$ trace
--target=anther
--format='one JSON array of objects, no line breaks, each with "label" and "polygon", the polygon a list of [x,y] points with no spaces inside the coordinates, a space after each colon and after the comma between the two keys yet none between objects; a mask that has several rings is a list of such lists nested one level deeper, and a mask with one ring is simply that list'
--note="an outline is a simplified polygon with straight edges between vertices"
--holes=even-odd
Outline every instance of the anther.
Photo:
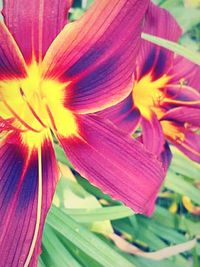
[{"label": "anther", "polygon": [[185,78],[181,78],[179,81],[180,85],[183,86],[188,84],[187,80]]},{"label": "anther", "polygon": [[19,92],[20,90],[20,94],[24,97],[25,96],[24,92],[20,86]]},{"label": "anther", "polygon": [[180,144],[182,144],[183,143],[185,139],[185,135],[182,133],[179,134],[175,136],[175,141]]}]

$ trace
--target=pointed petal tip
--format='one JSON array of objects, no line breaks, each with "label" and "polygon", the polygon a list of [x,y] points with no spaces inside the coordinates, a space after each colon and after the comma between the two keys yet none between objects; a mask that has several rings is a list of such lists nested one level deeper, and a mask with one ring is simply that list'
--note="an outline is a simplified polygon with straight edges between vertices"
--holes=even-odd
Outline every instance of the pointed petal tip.
[{"label": "pointed petal tip", "polygon": [[27,63],[31,62],[34,56],[37,61],[42,59],[45,54],[48,48],[52,42],[63,28],[67,22],[68,12],[72,4],[73,0],[36,0],[32,1],[26,0],[4,0],[3,9],[2,13],[6,24],[8,28],[14,37]]}]

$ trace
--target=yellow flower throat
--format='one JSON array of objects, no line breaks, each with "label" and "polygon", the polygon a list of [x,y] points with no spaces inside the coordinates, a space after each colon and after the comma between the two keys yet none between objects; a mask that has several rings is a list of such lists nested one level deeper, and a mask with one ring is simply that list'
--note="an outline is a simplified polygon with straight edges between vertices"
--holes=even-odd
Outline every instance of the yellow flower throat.
[{"label": "yellow flower throat", "polygon": [[46,130],[50,129],[54,132],[67,137],[77,133],[77,125],[73,113],[64,107],[64,103],[65,91],[68,83],[62,83],[58,81],[50,79],[42,79],[40,68],[35,61],[28,68],[27,78],[19,79],[0,80],[0,118],[6,121],[10,121],[10,130],[17,130],[22,133],[23,141],[30,146],[37,146],[41,141],[41,136]]},{"label": "yellow flower throat", "polygon": [[[133,95],[134,105],[139,109],[142,116],[149,120],[151,120],[152,113],[155,113],[159,121],[166,112],[163,106],[163,101],[167,98],[165,94],[165,90],[164,89],[171,78],[165,75],[158,79],[153,81],[151,74],[148,74],[136,83],[133,89]],[[176,126],[173,122],[167,121],[160,121],[163,131],[166,137],[172,140],[177,141],[184,142],[184,133],[182,133],[180,127]]]}]

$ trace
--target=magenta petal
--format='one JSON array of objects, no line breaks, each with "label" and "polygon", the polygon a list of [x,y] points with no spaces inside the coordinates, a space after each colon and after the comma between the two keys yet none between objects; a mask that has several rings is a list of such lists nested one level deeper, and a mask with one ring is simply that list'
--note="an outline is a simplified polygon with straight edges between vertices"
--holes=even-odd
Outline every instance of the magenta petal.
[{"label": "magenta petal", "polygon": [[163,150],[160,155],[159,158],[161,161],[163,165],[163,167],[166,173],[167,173],[168,170],[172,159],[172,154],[169,146],[167,142],[166,142],[164,146]]},{"label": "magenta petal", "polygon": [[133,76],[135,61],[138,52],[142,27],[142,20],[148,5],[148,0],[139,1],[137,0],[114,0],[110,1],[104,0],[102,1],[96,0],[88,11],[83,15],[81,19],[73,23],[67,25],[50,47],[44,59],[44,72],[46,77],[56,77],[69,83],[66,89],[65,106],[77,113],[87,113],[96,112],[116,104],[125,98],[130,92],[132,88]]},{"label": "magenta petal", "polygon": [[177,54],[174,58],[173,66],[170,69],[168,73],[172,78],[171,83],[174,84],[179,84],[181,80],[182,81],[187,85],[194,88],[195,89],[200,92],[200,66],[193,63],[185,58],[178,55]]},{"label": "magenta petal", "polygon": [[141,143],[123,134],[114,127],[111,123],[105,122],[96,116],[83,115],[79,117],[79,136],[75,136],[70,138],[59,137],[67,156],[78,172],[105,192],[117,199],[122,201],[129,206],[136,212],[143,213],[150,215],[153,209],[149,210],[150,201],[158,192],[164,178],[164,172],[160,162],[151,154],[145,150]]},{"label": "magenta petal", "polygon": [[27,62],[30,63],[34,52],[37,61],[39,57],[43,57],[48,48],[54,39],[63,28],[67,21],[67,12],[71,5],[72,0],[47,0],[49,1],[41,0],[4,0],[4,6],[3,13],[6,24],[19,46]]},{"label": "magenta petal", "polygon": [[165,144],[164,137],[161,125],[157,118],[157,116],[153,113],[152,112],[150,120],[143,117],[141,121],[142,131],[142,141],[144,145],[149,151],[158,156],[161,152],[163,150],[164,142]]},{"label": "magenta petal", "polygon": [[[199,64],[198,66],[196,65],[195,75],[194,73],[193,77],[191,77],[188,83],[189,83],[191,87],[192,87],[198,91],[200,94],[200,68]],[[187,78],[186,79],[187,81]]]},{"label": "magenta petal", "polygon": [[191,159],[196,162],[200,163],[200,135],[191,131],[187,130],[184,134],[185,134],[185,139],[182,143],[174,142],[174,145],[176,145],[176,147]]},{"label": "magenta petal", "polygon": [[166,120],[175,121],[183,123],[188,123],[194,126],[200,127],[200,109],[195,108],[183,107],[176,107],[178,108],[174,108],[165,113],[165,115],[160,119],[162,120]]},{"label": "magenta petal", "polygon": [[[137,79],[139,79],[151,71],[155,79],[157,79],[163,75],[172,63],[173,57],[173,53],[168,50],[164,49],[149,42],[142,40],[142,44],[138,58],[138,66],[139,64]],[[144,32],[150,34],[173,41],[177,42],[181,34],[181,30],[179,26],[176,21],[168,11],[157,6],[150,2],[150,4],[147,14],[146,12],[146,17],[144,25]]]},{"label": "magenta petal", "polygon": [[[169,146],[167,142],[166,141],[161,152],[157,157],[162,163],[163,168],[165,172],[166,174],[167,172],[169,167],[172,159],[172,154]],[[143,136],[141,135],[137,137],[137,140],[142,143],[143,141]]]},{"label": "magenta petal", "polygon": [[126,133],[130,134],[134,132],[138,126],[139,123],[141,118],[140,111],[135,107],[134,106],[132,98],[132,94],[129,95],[129,96],[122,101],[116,105],[107,109],[98,112],[98,115],[104,118],[108,119],[118,127],[118,128]]},{"label": "magenta petal", "polygon": [[22,55],[19,50],[15,41],[12,36],[3,22],[0,22],[0,78],[1,80],[6,79],[8,79],[16,77],[20,77],[22,78],[26,76],[26,72],[25,63]]},{"label": "magenta petal", "polygon": [[[0,266],[12,266],[23,267],[31,250],[31,245],[34,239],[34,235],[36,227],[37,210],[38,200],[38,181],[39,173],[38,154],[37,150],[33,150],[30,155],[30,158],[28,157],[29,153],[28,148],[22,144],[19,136],[15,135],[11,136],[8,136],[6,140],[0,147],[0,161],[1,165],[0,176],[0,260]],[[58,174],[56,166],[56,162],[51,142],[46,140],[42,147],[42,154],[41,158],[43,163],[42,168],[42,205],[39,232],[38,232],[35,246],[33,246],[34,250],[30,255],[31,257],[29,266],[36,266],[38,257],[41,252],[41,246],[42,230],[45,218],[51,203]]]},{"label": "magenta petal", "polygon": [[[177,85],[171,84],[165,87],[166,93],[168,98],[164,100],[164,102],[168,103],[173,103],[173,100],[182,101],[182,103],[180,102],[174,102],[174,105],[183,106],[188,106],[198,108],[200,107],[199,99],[200,101],[200,94],[198,91],[191,87],[183,85]],[[191,101],[195,101],[196,102],[191,102]]]}]

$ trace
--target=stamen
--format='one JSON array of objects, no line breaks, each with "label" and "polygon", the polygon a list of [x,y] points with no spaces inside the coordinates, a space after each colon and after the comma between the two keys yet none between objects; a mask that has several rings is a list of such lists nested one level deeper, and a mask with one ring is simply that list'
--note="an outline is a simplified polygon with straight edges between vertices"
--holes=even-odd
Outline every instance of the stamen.
[{"label": "stamen", "polygon": [[47,128],[47,127],[40,118],[35,111],[27,99],[25,93],[24,95],[24,90],[23,92],[22,88],[20,88],[20,92],[23,98],[29,109],[33,115],[41,125],[45,128]]},{"label": "stamen", "polygon": [[19,122],[23,125],[28,129],[32,131],[37,132],[37,133],[40,132],[40,131],[33,128],[29,125],[23,120],[19,117],[19,116],[10,106],[3,98],[2,101],[7,108]]},{"label": "stamen", "polygon": [[52,125],[55,131],[57,131],[57,129],[55,121],[52,113],[48,105],[45,97],[42,98],[42,99],[44,103],[48,114]]},{"label": "stamen", "polygon": [[22,89],[23,88],[18,89],[20,90],[20,94],[24,97],[25,95]]},{"label": "stamen", "polygon": [[163,102],[171,104],[175,104],[186,105],[196,105],[200,104],[200,100],[192,101],[187,101],[175,100],[167,98],[165,98],[167,99],[163,101]]},{"label": "stamen", "polygon": [[177,143],[182,144],[183,144],[183,143],[185,139],[185,135],[182,133],[179,134],[174,137],[174,138]]},{"label": "stamen", "polygon": [[28,130],[24,130],[14,126],[12,124],[15,120],[14,118],[6,119],[4,119],[0,117],[0,133],[4,131],[14,130],[16,131],[25,132]]},{"label": "stamen", "polygon": [[166,97],[162,94],[159,94],[156,99],[152,99],[152,100],[154,104],[154,106],[158,107],[162,106],[163,102],[165,98]]},{"label": "stamen", "polygon": [[188,82],[185,78],[181,78],[179,81],[180,85],[183,86],[188,84]]},{"label": "stamen", "polygon": [[46,109],[51,121],[53,127],[56,132],[57,130],[57,129],[54,118],[53,117],[52,113],[48,105],[46,103]]}]

